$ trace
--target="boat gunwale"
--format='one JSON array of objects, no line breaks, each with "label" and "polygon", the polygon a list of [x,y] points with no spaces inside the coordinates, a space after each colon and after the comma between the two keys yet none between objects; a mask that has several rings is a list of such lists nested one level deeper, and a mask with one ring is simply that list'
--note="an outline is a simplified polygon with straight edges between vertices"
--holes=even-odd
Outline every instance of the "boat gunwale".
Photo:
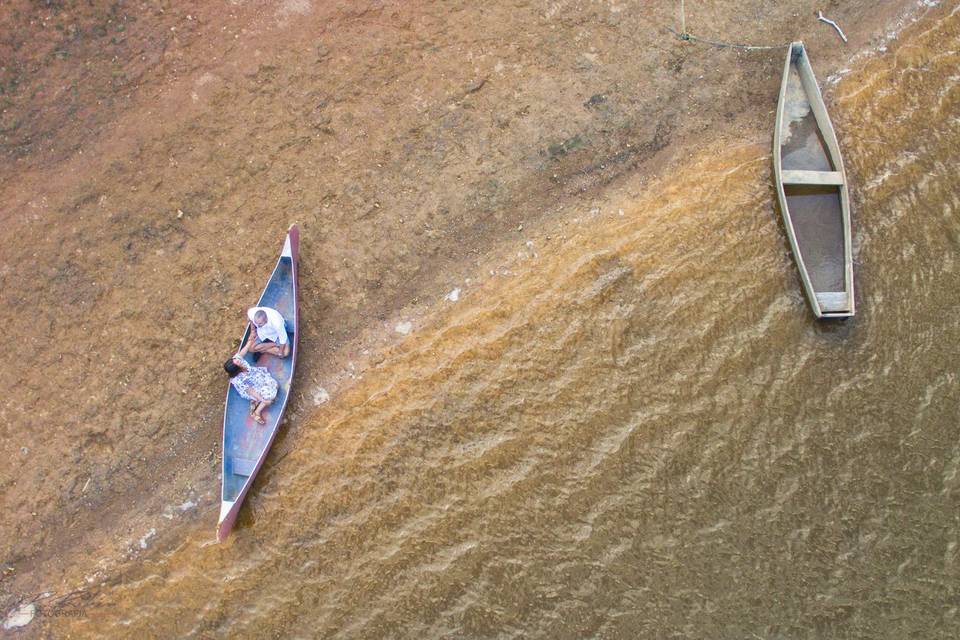
[{"label": "boat gunwale", "polygon": [[[780,208],[788,238],[806,295],[817,319],[846,318],[855,315],[855,300],[852,267],[852,240],[848,183],[838,142],[803,42],[797,41],[789,45],[784,67],[776,112],[773,149],[774,175]],[[843,241],[844,289],[849,305],[846,311],[825,311],[820,304],[799,244],[788,204],[782,173],[782,130],[791,65],[796,65],[800,80],[818,128],[826,144],[829,157],[835,171],[841,174],[842,184],[836,186],[839,193]]]}]

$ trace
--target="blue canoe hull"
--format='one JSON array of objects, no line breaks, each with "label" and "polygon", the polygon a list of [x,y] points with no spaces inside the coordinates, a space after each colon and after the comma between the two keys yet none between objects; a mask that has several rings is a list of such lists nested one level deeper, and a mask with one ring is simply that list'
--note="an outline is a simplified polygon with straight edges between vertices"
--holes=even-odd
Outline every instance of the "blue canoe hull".
[{"label": "blue canoe hull", "polygon": [[[285,359],[269,355],[260,355],[255,361],[254,354],[246,354],[246,360],[256,366],[267,367],[278,383],[278,392],[274,403],[263,412],[267,424],[257,424],[249,414],[249,405],[229,383],[224,414],[221,506],[217,532],[218,543],[224,541],[232,529],[244,499],[265,459],[278,430],[288,401],[295,368],[300,327],[297,291],[297,265],[299,245],[299,234],[297,225],[291,225],[278,262],[256,306],[272,307],[281,313],[285,319],[292,351]],[[239,345],[244,344],[249,336],[249,324]]]}]

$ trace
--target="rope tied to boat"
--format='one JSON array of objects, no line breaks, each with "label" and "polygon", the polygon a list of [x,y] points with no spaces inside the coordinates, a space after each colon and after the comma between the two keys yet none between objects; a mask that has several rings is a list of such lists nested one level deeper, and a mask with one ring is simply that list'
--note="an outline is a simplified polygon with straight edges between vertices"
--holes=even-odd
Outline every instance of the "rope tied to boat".
[{"label": "rope tied to boat", "polygon": [[732,48],[750,51],[755,50],[769,50],[785,48],[791,46],[790,42],[780,44],[766,45],[762,45],[726,42],[699,37],[686,31],[685,8],[685,4],[684,0],[680,0],[679,14],[681,27],[679,31],[669,26],[664,27],[668,31],[683,41],[693,42],[697,42],[720,48]]},{"label": "rope tied to boat", "polygon": [[770,45],[757,45],[741,43],[735,43],[712,40],[700,37],[690,33],[678,31],[667,25],[666,29],[681,40],[685,41],[698,42],[720,48],[734,48],[744,50],[766,50],[781,49],[790,46],[789,42],[780,44]]}]

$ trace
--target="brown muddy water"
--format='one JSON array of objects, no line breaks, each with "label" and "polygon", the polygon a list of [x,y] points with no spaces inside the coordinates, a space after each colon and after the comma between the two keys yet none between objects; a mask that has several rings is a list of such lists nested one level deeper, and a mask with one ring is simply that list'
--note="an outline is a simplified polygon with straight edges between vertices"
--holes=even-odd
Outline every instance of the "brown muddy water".
[{"label": "brown muddy water", "polygon": [[353,387],[320,410],[286,457],[273,461],[260,478],[229,544],[212,545],[215,520],[181,525],[180,544],[157,551],[99,586],[79,618],[44,618],[54,637],[515,638],[696,638],[957,637],[960,633],[960,568],[958,564],[960,295],[960,188],[956,174],[960,146],[959,17],[956,11],[913,25],[834,83],[821,77],[852,181],[859,313],[847,323],[816,323],[810,316],[775,208],[767,133],[719,136],[678,171],[595,212],[573,216],[550,237],[539,235],[454,304],[447,303]]}]

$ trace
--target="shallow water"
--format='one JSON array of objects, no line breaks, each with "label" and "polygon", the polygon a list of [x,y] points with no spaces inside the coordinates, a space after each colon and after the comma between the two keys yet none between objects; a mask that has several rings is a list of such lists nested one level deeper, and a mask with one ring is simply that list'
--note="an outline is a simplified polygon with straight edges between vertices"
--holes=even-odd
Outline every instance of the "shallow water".
[{"label": "shallow water", "polygon": [[960,446],[958,442],[960,331],[957,249],[960,245],[958,15],[908,29],[891,48],[835,85],[830,106],[853,185],[858,316],[846,323],[816,323],[810,316],[773,202],[769,144],[715,143],[683,170],[627,202],[564,226],[550,241],[538,237],[506,274],[490,278],[406,339],[401,348],[298,431],[296,448],[262,472],[230,543],[210,546],[215,517],[202,529],[183,525],[183,545],[135,565],[100,588],[81,619],[55,619],[53,631],[105,637],[519,637],[560,638],[605,637],[957,637]]}]

